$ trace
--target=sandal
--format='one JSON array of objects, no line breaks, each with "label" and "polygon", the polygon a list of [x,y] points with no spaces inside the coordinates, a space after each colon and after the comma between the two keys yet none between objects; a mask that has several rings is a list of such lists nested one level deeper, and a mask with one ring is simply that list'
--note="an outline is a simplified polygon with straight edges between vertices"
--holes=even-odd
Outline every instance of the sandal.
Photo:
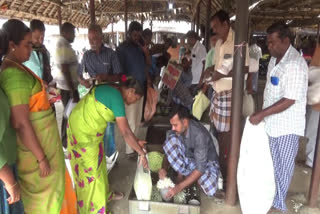
[{"label": "sandal", "polygon": [[112,192],[109,198],[109,201],[113,201],[120,200],[124,198],[124,193],[120,192],[119,192],[113,191],[115,192]]}]

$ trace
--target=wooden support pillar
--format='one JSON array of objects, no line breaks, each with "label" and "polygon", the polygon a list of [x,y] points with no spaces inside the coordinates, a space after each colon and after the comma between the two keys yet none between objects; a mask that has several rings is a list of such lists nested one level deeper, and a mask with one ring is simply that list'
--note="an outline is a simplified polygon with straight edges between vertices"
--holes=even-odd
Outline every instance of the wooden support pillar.
[{"label": "wooden support pillar", "polygon": [[[236,204],[237,194],[237,169],[239,156],[241,136],[242,132],[241,120],[242,116],[243,95],[244,83],[244,72],[246,52],[246,47],[248,27],[248,14],[249,0],[236,0],[236,4],[237,12],[236,10],[235,37],[234,48],[235,52],[234,54],[233,69],[232,94],[231,126],[231,140],[229,153],[228,158],[227,180],[226,197],[226,204],[233,206]],[[243,44],[242,48],[238,47]]]},{"label": "wooden support pillar", "polygon": [[61,6],[59,6],[58,9],[58,21],[60,34],[61,34],[62,20],[62,15]]},{"label": "wooden support pillar", "polygon": [[153,28],[153,21],[151,16],[150,25],[150,29],[152,32]]},{"label": "wooden support pillar", "polygon": [[317,47],[319,45],[320,41],[319,42],[320,30],[320,23],[318,23],[317,27],[318,25],[317,32]]},{"label": "wooden support pillar", "polygon": [[111,41],[113,45],[114,43],[114,20],[112,17],[111,26]]},{"label": "wooden support pillar", "polygon": [[141,4],[141,14],[142,12],[141,19],[141,24],[143,28],[144,21],[143,8],[143,2],[139,3]]},{"label": "wooden support pillar", "polygon": [[196,20],[196,33],[199,34],[200,24],[200,6],[201,2],[200,1],[198,5],[197,5]]},{"label": "wooden support pillar", "polygon": [[94,1],[96,0],[90,0],[90,22],[91,24],[95,24],[96,23],[95,18],[95,2]]},{"label": "wooden support pillar", "polygon": [[309,197],[308,195],[309,203],[309,207],[314,208],[318,207],[317,206],[318,195],[319,191],[320,177],[320,150],[319,146],[320,136],[320,120],[319,120],[317,137],[316,142],[316,146],[315,150],[313,167],[311,181],[309,191]]},{"label": "wooden support pillar", "polygon": [[125,35],[124,36],[126,41],[127,37],[127,29],[128,15],[127,4],[127,0],[124,0],[124,8],[125,12],[124,10],[124,16],[125,30]]},{"label": "wooden support pillar", "polygon": [[195,31],[195,27],[196,23],[195,22],[195,17],[192,21],[191,26],[191,30],[194,31]]},{"label": "wooden support pillar", "polygon": [[211,8],[211,0],[207,0],[207,4],[206,19],[205,40],[205,45],[207,49],[207,51],[210,50],[210,24]]}]

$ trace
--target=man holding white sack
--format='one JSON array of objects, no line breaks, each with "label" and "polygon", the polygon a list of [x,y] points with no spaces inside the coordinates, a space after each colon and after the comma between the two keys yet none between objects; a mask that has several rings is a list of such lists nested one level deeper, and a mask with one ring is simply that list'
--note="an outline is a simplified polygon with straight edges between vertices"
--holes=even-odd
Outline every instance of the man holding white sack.
[{"label": "man holding white sack", "polygon": [[297,50],[291,45],[290,40],[291,33],[287,25],[283,23],[275,23],[267,29],[267,34],[268,49],[272,57],[268,67],[267,81],[264,93],[264,99],[263,110],[257,112],[250,116],[250,122],[253,124],[259,124],[263,119],[265,122],[265,128],[269,138],[270,147],[274,168],[276,188],[276,194],[273,203],[273,209],[283,211],[287,210],[285,200],[294,170],[295,158],[297,154],[299,145],[299,136],[304,136],[306,106],[308,79],[308,68],[306,63]]}]

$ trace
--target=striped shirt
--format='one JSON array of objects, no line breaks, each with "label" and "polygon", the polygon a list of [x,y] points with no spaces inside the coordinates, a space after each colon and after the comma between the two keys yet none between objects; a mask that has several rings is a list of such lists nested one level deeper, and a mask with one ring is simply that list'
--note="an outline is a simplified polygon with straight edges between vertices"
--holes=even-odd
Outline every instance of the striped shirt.
[{"label": "striped shirt", "polygon": [[117,74],[121,73],[120,63],[116,54],[113,50],[102,45],[99,54],[96,53],[96,51],[90,50],[86,51],[84,54],[80,65],[78,71],[79,76],[82,77],[83,73],[84,72],[88,72],[89,76],[91,77],[95,77],[99,74],[105,74],[103,73],[112,74]]},{"label": "striped shirt", "polygon": [[308,80],[308,67],[305,60],[300,55],[296,49],[290,45],[290,46],[281,60],[277,65],[276,62],[276,58],[272,57],[269,63],[266,86],[264,92],[264,100],[263,109],[272,106],[283,98],[286,98],[291,100],[295,100],[295,103],[287,109],[277,114],[271,115],[265,118],[266,126],[265,126],[267,134],[271,137],[277,137],[292,134],[304,136],[305,123],[306,103]]}]

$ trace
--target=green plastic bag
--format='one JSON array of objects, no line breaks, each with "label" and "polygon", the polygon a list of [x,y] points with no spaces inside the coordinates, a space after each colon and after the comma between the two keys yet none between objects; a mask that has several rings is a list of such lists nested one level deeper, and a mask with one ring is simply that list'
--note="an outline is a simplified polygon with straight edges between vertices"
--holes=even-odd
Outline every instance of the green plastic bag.
[{"label": "green plastic bag", "polygon": [[199,120],[201,119],[203,112],[207,109],[210,104],[210,101],[202,91],[200,91],[195,97],[195,99],[192,108],[192,112],[193,116]]}]

